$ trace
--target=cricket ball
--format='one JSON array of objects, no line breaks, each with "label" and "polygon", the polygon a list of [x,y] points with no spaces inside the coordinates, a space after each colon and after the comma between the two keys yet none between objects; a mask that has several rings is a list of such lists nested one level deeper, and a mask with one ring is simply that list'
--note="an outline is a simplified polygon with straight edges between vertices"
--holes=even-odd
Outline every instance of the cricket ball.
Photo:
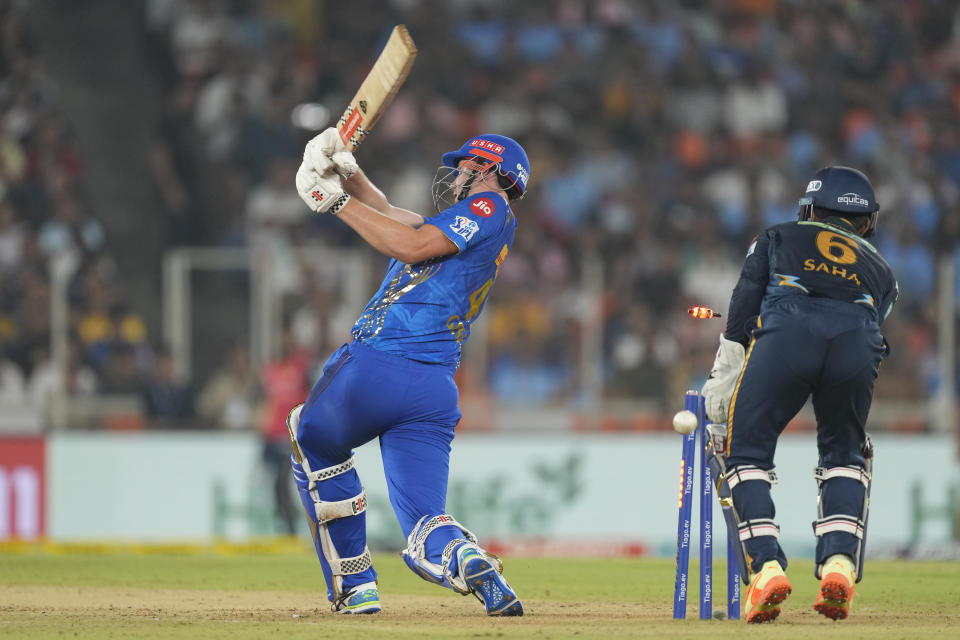
[{"label": "cricket ball", "polygon": [[685,434],[690,434],[697,428],[698,422],[697,416],[692,412],[688,410],[682,410],[677,412],[673,418],[673,427],[678,433]]}]

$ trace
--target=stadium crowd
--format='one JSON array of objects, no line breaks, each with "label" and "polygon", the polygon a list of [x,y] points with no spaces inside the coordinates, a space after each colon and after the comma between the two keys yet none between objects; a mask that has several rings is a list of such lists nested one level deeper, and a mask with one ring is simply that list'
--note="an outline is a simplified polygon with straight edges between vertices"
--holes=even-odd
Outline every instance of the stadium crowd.
[{"label": "stadium crowd", "polygon": [[[720,325],[687,319],[685,307],[701,303],[723,312],[751,236],[769,224],[793,219],[805,182],[820,166],[849,163],[872,177],[882,209],[876,243],[898,276],[902,298],[884,329],[893,348],[878,382],[877,400],[921,401],[937,390],[936,311],[937,263],[946,256],[960,269],[960,117],[960,10],[953,2],[717,0],[487,2],[239,0],[146,0],[144,24],[150,67],[167,100],[150,156],[165,215],[169,245],[274,246],[281,254],[304,244],[359,247],[358,239],[334,218],[309,216],[291,185],[304,143],[312,134],[290,118],[301,104],[320,103],[336,118],[358,86],[394,23],[406,23],[421,50],[413,72],[379,127],[357,154],[359,163],[397,205],[430,213],[430,183],[440,155],[477,131],[497,132],[521,140],[531,157],[531,192],[515,207],[520,221],[516,242],[500,273],[488,318],[487,381],[470,381],[506,404],[533,405],[580,400],[584,306],[592,302],[581,282],[586,267],[602,264],[603,382],[608,398],[645,399],[667,409],[686,387],[698,387],[710,363]],[[39,384],[48,350],[46,258],[70,251],[81,266],[71,288],[74,347],[68,388],[91,393],[140,389],[152,379],[160,414],[203,410],[225,424],[224,412],[263,394],[243,352],[231,351],[221,370],[192,390],[178,389],[143,319],[125,305],[120,280],[103,250],[105,230],[83,200],[82,156],[57,108],[56,85],[38,62],[37,44],[18,19],[20,3],[5,3],[0,68],[0,330],[4,359],[0,388]],[[287,285],[298,301],[288,315],[296,361],[322,358],[346,338],[351,318],[332,293],[292,263]]]}]

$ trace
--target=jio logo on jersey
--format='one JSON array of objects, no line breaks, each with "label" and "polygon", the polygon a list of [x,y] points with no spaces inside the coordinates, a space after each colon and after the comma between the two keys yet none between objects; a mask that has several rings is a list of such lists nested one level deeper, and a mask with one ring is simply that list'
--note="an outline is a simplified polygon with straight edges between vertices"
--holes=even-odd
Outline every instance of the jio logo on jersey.
[{"label": "jio logo on jersey", "polygon": [[495,208],[494,204],[489,198],[479,197],[472,200],[469,205],[471,212],[478,216],[486,218],[491,216],[494,212]]}]

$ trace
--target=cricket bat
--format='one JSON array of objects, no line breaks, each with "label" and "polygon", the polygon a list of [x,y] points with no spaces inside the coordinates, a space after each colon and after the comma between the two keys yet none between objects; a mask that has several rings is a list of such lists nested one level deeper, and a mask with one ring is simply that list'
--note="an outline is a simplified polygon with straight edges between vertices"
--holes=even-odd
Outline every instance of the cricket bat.
[{"label": "cricket bat", "polygon": [[417,49],[406,27],[402,24],[394,27],[390,37],[381,53],[340,119],[337,128],[342,140],[349,151],[354,151],[370,132],[391,103],[399,89],[407,78],[417,54]]}]

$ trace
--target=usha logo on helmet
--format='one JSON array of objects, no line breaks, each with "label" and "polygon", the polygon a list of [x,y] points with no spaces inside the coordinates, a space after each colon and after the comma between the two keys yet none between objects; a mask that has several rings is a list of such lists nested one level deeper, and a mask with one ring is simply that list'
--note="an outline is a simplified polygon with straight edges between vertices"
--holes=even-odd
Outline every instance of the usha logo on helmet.
[{"label": "usha logo on helmet", "polygon": [[478,148],[485,149],[497,154],[504,154],[504,148],[502,145],[486,140],[477,138],[466,143],[470,146]]},{"label": "usha logo on helmet", "polygon": [[837,203],[840,204],[852,205],[866,207],[870,206],[868,200],[856,193],[849,192],[837,197]]}]

